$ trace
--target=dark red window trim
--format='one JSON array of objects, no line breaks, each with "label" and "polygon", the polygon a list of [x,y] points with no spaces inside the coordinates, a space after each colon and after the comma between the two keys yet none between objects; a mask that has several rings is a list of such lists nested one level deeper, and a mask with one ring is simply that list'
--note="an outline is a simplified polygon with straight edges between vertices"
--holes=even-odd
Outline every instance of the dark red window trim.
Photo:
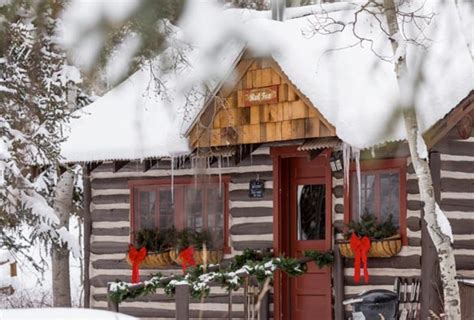
[{"label": "dark red window trim", "polygon": [[[394,159],[371,160],[365,160],[360,162],[361,172],[381,171],[395,169],[399,172],[400,176],[400,232],[404,246],[408,244],[407,237],[407,227],[406,223],[407,215],[407,204],[406,181],[406,170],[407,162],[406,158],[392,158]],[[351,198],[350,189],[345,183],[344,188],[344,221],[345,225],[349,224],[351,216],[351,207],[352,203]],[[356,167],[354,163],[352,163],[350,169],[350,177],[356,171]]]},{"label": "dark red window trim", "polygon": [[[229,188],[230,176],[215,177],[216,176],[209,177],[174,177],[173,182],[176,185],[190,185],[202,183],[222,183],[224,199],[224,235],[224,253],[231,253],[231,249],[229,243]],[[130,240],[133,244],[134,239],[135,225],[135,191],[137,187],[146,187],[167,186],[171,186],[172,179],[167,177],[166,178],[148,179],[142,179],[132,180],[127,183],[130,191]],[[184,208],[182,208],[183,203],[176,203],[175,212],[179,212],[184,213]],[[184,214],[180,214],[174,219],[178,219],[180,225],[184,218]]]}]

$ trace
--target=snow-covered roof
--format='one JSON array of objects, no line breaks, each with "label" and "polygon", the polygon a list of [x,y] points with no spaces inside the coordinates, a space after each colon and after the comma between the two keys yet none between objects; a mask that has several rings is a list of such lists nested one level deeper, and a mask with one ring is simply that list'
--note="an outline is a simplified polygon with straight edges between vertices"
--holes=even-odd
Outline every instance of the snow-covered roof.
[{"label": "snow-covered roof", "polygon": [[172,153],[183,153],[187,151],[187,141],[179,135],[179,123],[176,118],[173,107],[160,97],[153,88],[153,79],[150,79],[150,65],[138,71],[119,85],[91,104],[76,113],[77,118],[72,120],[69,137],[62,147],[62,154],[67,161],[81,162],[109,160],[116,160],[139,159],[155,157],[165,157]]},{"label": "snow-covered roof", "polygon": [[[162,157],[189,152],[187,142],[183,134],[202,109],[206,100],[200,85],[188,85],[210,77],[214,80],[208,82],[211,91],[229,74],[244,47],[260,56],[271,56],[291,81],[335,127],[339,138],[352,146],[364,148],[388,141],[405,139],[405,129],[398,112],[400,92],[392,61],[393,57],[390,41],[382,31],[374,18],[367,14],[359,14],[355,30],[350,24],[359,5],[342,3],[287,9],[285,22],[270,21],[270,13],[236,9],[222,11],[198,1],[192,1],[193,6],[186,11],[180,25],[184,38],[194,47],[189,52],[189,66],[179,70],[167,84],[169,103],[162,93],[149,88],[153,66],[147,65],[124,82],[81,111],[82,115],[71,123],[71,133],[63,148],[63,155],[67,161],[92,161]],[[417,37],[425,46],[410,44],[401,47],[398,53],[406,52],[409,71],[416,78],[415,70],[420,68],[423,81],[419,82],[415,99],[421,128],[426,131],[460,102],[474,87],[474,70],[471,53],[474,35],[464,30],[474,15],[465,14],[465,10],[474,10],[464,3],[462,17],[451,2],[441,5],[435,0],[433,7],[428,1],[419,13],[435,13],[431,24],[423,26],[424,39],[414,30],[405,30],[406,34]],[[316,26],[330,22],[334,22],[315,33]],[[395,121],[391,132],[384,132],[391,120]],[[361,43],[354,34],[354,30],[358,36],[368,39]],[[221,39],[228,39],[224,46]],[[420,3],[410,2],[414,7]]]}]

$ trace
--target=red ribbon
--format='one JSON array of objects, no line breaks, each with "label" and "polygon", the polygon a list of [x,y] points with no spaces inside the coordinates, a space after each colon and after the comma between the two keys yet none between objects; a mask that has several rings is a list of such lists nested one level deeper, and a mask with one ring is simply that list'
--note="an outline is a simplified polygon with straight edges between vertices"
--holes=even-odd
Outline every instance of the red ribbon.
[{"label": "red ribbon", "polygon": [[353,233],[350,240],[350,246],[354,254],[355,261],[354,264],[354,279],[355,283],[360,283],[360,269],[361,259],[364,266],[364,279],[366,284],[368,283],[369,277],[367,261],[367,254],[370,249],[371,244],[370,239],[366,236],[360,238]]},{"label": "red ribbon", "polygon": [[191,266],[195,266],[197,264],[196,263],[194,259],[194,248],[191,246],[181,251],[178,256],[181,261],[181,262],[183,273],[186,271],[187,265]]},{"label": "red ribbon", "polygon": [[140,282],[139,267],[142,261],[145,259],[147,252],[146,248],[144,247],[138,250],[131,244],[129,244],[129,251],[128,255],[130,260],[132,263],[132,283],[136,283]]}]

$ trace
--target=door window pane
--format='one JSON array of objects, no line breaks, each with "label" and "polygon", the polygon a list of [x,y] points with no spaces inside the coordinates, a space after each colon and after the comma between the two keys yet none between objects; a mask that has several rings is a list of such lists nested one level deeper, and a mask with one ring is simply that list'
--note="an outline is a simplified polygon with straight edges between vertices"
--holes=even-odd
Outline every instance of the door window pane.
[{"label": "door window pane", "polygon": [[325,198],[325,185],[298,185],[297,201],[298,211],[298,240],[320,240],[325,239],[325,221],[326,217]]}]

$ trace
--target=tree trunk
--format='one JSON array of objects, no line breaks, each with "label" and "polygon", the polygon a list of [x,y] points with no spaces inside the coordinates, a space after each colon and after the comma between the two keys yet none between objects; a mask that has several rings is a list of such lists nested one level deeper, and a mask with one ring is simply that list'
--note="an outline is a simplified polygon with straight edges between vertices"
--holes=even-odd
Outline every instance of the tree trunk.
[{"label": "tree trunk", "polygon": [[[54,307],[71,307],[71,297],[69,259],[69,251],[67,247],[62,245],[54,245],[52,251],[52,275],[53,297],[53,303]],[[54,210],[59,219],[58,229],[64,227],[68,230],[69,224],[69,219],[72,208],[73,185],[74,181],[74,173],[70,171],[65,171],[60,177],[56,189],[54,203]]]},{"label": "tree trunk", "polygon": [[[443,286],[444,309],[447,319],[454,320],[461,319],[459,289],[458,283],[455,278],[456,272],[454,253],[450,237],[442,232],[437,219],[435,195],[430,168],[427,159],[423,159],[417,150],[421,150],[422,136],[418,126],[416,111],[414,104],[414,96],[408,97],[404,95],[410,94],[405,89],[408,84],[403,82],[407,80],[407,68],[405,56],[399,56],[395,62],[395,69],[400,91],[400,95],[404,97],[403,101],[410,101],[410,103],[401,106],[403,109],[403,114],[407,135],[408,144],[413,165],[417,176],[420,193],[420,198],[424,203],[424,220],[426,221],[428,232],[436,249],[439,261],[440,273]],[[396,13],[396,8],[394,0],[384,0],[384,6],[390,35],[394,36],[399,33],[399,28]],[[399,44],[397,41],[401,36],[392,38],[392,46],[394,55],[396,56]],[[410,85],[415,87],[419,83],[411,83]],[[418,75],[417,81],[422,81]],[[422,70],[418,70],[419,75]],[[411,90],[411,92],[416,92],[416,90]]]}]

